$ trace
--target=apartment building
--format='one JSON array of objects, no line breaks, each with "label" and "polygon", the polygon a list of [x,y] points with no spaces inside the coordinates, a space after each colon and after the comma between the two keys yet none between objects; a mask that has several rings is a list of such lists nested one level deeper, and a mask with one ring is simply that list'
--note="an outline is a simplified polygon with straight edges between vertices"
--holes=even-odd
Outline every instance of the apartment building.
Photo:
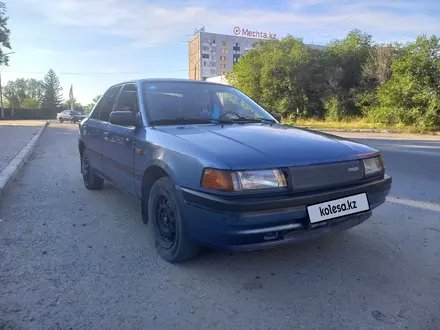
[{"label": "apartment building", "polygon": [[244,56],[254,45],[259,39],[255,38],[220,34],[205,32],[200,32],[189,41],[189,79],[198,80],[205,80],[208,78],[225,74],[232,71],[233,64],[237,62],[241,56]]},{"label": "apartment building", "polygon": [[[218,76],[224,76],[226,73],[231,72],[234,64],[251,49],[258,40],[276,38],[275,34],[256,31],[250,31],[246,29],[241,29],[236,27],[234,30],[234,35],[226,35],[201,31],[189,40],[189,79],[196,80],[203,80]],[[319,50],[322,46],[309,45]]]}]

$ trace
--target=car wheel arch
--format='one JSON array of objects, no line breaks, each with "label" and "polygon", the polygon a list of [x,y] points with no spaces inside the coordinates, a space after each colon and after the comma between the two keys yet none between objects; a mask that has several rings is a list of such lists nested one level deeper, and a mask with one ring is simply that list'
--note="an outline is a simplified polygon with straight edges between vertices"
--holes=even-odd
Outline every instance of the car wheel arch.
[{"label": "car wheel arch", "polygon": [[156,181],[163,177],[170,177],[173,181],[173,176],[169,172],[162,164],[156,164],[156,163],[149,166],[144,172],[142,176],[141,183],[141,190],[142,212],[142,216],[144,223],[148,223],[148,201],[150,192],[152,187]]},{"label": "car wheel arch", "polygon": [[80,159],[82,163],[83,154],[86,147],[85,146],[84,142],[81,139],[79,142],[78,148],[79,146]]}]

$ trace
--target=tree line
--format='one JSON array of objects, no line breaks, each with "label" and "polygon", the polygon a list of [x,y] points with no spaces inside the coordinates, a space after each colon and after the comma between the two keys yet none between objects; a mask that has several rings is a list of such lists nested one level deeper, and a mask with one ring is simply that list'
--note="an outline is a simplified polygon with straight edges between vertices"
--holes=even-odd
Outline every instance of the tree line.
[{"label": "tree line", "polygon": [[[62,93],[63,89],[57,76],[54,70],[50,69],[43,80],[19,78],[14,81],[9,81],[3,89],[3,94],[6,102],[6,107],[17,109],[38,109],[40,108],[58,110],[63,110],[70,109],[72,100],[63,100]],[[100,96],[98,96],[93,99],[92,103],[85,105],[80,104],[74,97],[73,101],[73,109],[86,113],[90,112],[98,100]]]},{"label": "tree line", "polygon": [[384,44],[373,42],[371,35],[356,29],[349,32],[344,39],[332,41],[322,49],[316,49],[305,44],[301,39],[289,36],[280,40],[258,41],[256,46],[235,64],[232,72],[227,75],[227,80],[267,109],[279,112],[285,117],[294,120],[298,118],[316,118],[321,120],[340,121],[353,120],[362,118],[370,122],[391,125],[415,126],[427,130],[438,129],[440,125],[440,39],[436,36],[421,35],[415,41],[404,44],[395,42]]}]

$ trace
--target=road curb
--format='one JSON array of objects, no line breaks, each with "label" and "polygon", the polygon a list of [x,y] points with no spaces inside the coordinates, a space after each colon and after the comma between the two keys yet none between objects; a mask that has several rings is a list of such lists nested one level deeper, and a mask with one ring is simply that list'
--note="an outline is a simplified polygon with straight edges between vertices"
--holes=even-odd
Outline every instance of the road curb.
[{"label": "road curb", "polygon": [[38,141],[45,129],[49,124],[47,120],[44,125],[40,129],[38,132],[24,147],[11,161],[3,170],[0,174],[0,207],[1,207],[3,199],[9,189],[23,166],[29,159],[33,152]]}]

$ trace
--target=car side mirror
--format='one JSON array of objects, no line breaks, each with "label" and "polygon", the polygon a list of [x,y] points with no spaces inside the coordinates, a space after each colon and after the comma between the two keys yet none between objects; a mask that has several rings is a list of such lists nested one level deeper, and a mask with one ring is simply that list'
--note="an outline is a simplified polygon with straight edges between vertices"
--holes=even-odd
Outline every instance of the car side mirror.
[{"label": "car side mirror", "polygon": [[138,123],[135,116],[132,111],[113,111],[110,113],[109,122],[112,124],[122,126],[138,126]]},{"label": "car side mirror", "polygon": [[282,115],[276,112],[271,112],[271,114],[277,121],[281,122],[282,117],[280,116]]}]

